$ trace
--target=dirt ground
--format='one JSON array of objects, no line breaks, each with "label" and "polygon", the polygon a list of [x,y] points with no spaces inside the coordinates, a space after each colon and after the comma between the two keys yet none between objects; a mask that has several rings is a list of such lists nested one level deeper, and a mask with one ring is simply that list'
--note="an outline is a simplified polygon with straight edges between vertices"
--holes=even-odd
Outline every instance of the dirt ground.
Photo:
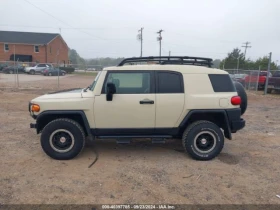
[{"label": "dirt ground", "polygon": [[[244,129],[233,135],[233,141],[226,140],[222,153],[214,160],[205,162],[195,161],[182,151],[181,142],[173,140],[161,145],[154,145],[147,141],[135,141],[129,145],[118,145],[112,140],[99,140],[93,143],[88,143],[85,149],[77,158],[67,161],[59,161],[51,159],[42,151],[39,141],[40,136],[36,134],[34,129],[29,129],[29,123],[33,121],[28,112],[28,101],[37,96],[56,89],[57,81],[53,80],[48,80],[20,83],[21,90],[8,89],[14,84],[4,83],[0,81],[0,152],[1,156],[0,167],[0,204],[7,204],[129,204],[133,203],[143,204],[147,203],[152,204],[168,203],[173,204],[280,204],[280,199],[275,196],[280,193],[280,107],[280,97],[273,95],[264,96],[260,94],[249,93],[249,107],[244,116],[247,122]],[[88,76],[70,76],[61,80],[60,89],[76,87],[86,87],[92,82],[94,77]],[[92,167],[88,168],[96,156],[94,149],[99,153],[99,159]]]}]

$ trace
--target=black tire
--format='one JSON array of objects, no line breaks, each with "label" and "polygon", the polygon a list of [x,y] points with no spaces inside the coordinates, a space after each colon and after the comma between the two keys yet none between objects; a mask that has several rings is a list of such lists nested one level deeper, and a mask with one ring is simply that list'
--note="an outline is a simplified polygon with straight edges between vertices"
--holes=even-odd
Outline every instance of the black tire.
[{"label": "black tire", "polygon": [[270,93],[268,94],[272,93],[272,89],[270,87],[268,90],[267,88],[267,93]]},{"label": "black tire", "polygon": [[9,74],[14,74],[14,71],[13,70],[9,70]]},{"label": "black tire", "polygon": [[61,118],[52,121],[45,126],[42,132],[41,137],[41,144],[42,148],[47,155],[54,159],[59,160],[68,160],[73,158],[77,156],[81,152],[84,147],[85,143],[85,134],[83,129],[80,124],[73,120],[65,118]]},{"label": "black tire", "polygon": [[241,99],[241,104],[240,106],[241,110],[241,114],[242,116],[245,112],[247,108],[247,102],[248,104],[247,100],[248,101],[246,92],[242,84],[238,82],[234,82],[234,84],[236,88],[238,95]]},{"label": "black tire", "polygon": [[30,74],[33,75],[35,75],[35,71],[34,70],[30,70]]},{"label": "black tire", "polygon": [[52,73],[48,73],[48,76],[52,76]]},{"label": "black tire", "polygon": [[214,158],[218,155],[219,155],[224,145],[224,136],[220,128],[215,124],[211,122],[207,121],[197,121],[188,126],[183,134],[182,141],[183,146],[185,150],[193,159],[205,161],[210,160]]},{"label": "black tire", "polygon": [[62,72],[62,76],[65,76],[65,74],[66,73]]}]

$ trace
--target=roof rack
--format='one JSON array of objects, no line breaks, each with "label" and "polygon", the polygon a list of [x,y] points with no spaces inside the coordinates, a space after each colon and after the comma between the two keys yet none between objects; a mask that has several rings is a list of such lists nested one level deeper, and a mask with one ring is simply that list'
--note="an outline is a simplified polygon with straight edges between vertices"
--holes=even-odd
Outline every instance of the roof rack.
[{"label": "roof rack", "polygon": [[133,65],[144,63],[147,64],[151,63],[153,64],[168,65],[166,64],[179,65],[189,65],[204,66],[211,67],[212,65],[212,61],[214,61],[210,58],[195,57],[183,56],[150,56],[148,57],[137,57],[127,58],[122,61],[117,65],[119,66],[123,66],[124,64]]}]

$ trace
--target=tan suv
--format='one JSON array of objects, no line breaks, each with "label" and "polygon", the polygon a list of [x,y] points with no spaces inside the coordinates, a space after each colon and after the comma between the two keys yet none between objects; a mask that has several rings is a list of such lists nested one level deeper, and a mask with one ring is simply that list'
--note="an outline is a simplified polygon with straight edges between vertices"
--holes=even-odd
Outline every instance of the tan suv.
[{"label": "tan suv", "polygon": [[43,95],[32,100],[29,104],[29,110],[32,117],[37,120],[35,124],[31,123],[30,128],[36,128],[38,134],[41,133],[41,145],[46,154],[55,159],[71,159],[78,155],[84,147],[86,137],[107,139],[114,138],[121,142],[135,138],[150,138],[155,142],[169,138],[182,139],[184,149],[196,160],[209,160],[217,156],[221,151],[224,145],[224,137],[231,139],[231,134],[245,127],[245,122],[240,116],[245,112],[247,104],[247,97],[241,83],[233,83],[227,72],[217,69],[211,68],[212,59],[192,57],[142,57],[140,58],[129,58],[122,61],[118,66],[106,68],[99,72],[92,84],[88,88],[65,90]]}]

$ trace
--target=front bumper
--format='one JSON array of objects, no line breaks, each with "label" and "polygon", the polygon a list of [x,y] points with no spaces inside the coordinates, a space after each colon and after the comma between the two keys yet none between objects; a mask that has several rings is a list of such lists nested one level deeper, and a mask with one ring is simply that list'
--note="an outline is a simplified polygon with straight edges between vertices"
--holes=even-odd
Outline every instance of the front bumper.
[{"label": "front bumper", "polygon": [[37,124],[35,123],[30,123],[30,128],[37,128]]}]

